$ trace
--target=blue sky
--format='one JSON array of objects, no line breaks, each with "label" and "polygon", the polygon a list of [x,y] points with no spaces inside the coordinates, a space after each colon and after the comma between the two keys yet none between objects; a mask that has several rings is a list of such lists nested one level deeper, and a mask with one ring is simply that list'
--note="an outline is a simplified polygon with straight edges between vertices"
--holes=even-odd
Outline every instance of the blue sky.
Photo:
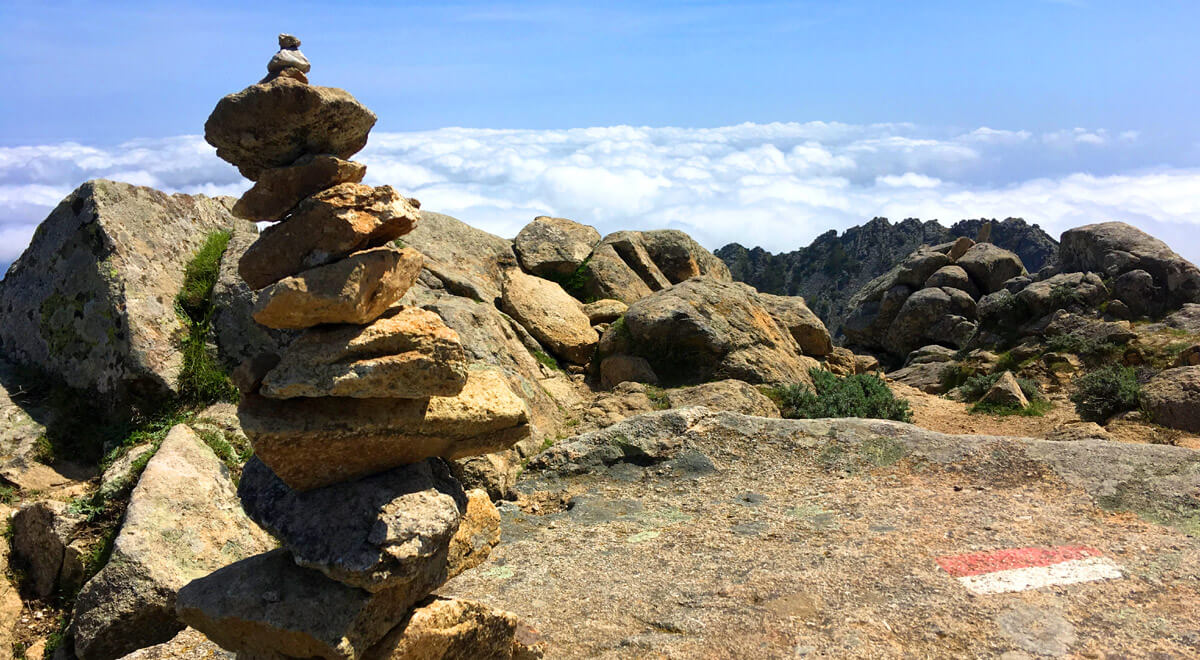
[{"label": "blue sky", "polygon": [[370,167],[368,181],[395,184],[438,209],[505,236],[539,213],[567,215],[605,230],[662,226],[685,228],[713,248],[732,240],[776,250],[798,248],[829,228],[842,229],[880,215],[944,220],[1022,215],[1053,233],[1084,222],[1119,219],[1143,226],[1195,260],[1200,252],[1190,239],[1200,218],[1200,39],[1200,1],[1117,2],[1104,0],[716,2],[496,3],[468,2],[250,3],[0,2],[0,264],[16,256],[53,203],[87,178],[103,176],[175,191],[238,195],[248,184],[196,137],[217,99],[260,78],[281,30],[296,33],[313,65],[312,82],[347,88],[381,117],[362,159]]}]

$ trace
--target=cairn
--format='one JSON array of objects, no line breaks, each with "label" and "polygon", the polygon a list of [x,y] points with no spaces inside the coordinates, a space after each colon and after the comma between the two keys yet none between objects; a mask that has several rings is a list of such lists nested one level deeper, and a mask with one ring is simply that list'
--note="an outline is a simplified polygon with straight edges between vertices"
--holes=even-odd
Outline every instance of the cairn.
[{"label": "cairn", "polygon": [[447,579],[484,561],[499,539],[499,514],[483,491],[464,492],[443,460],[502,450],[528,434],[527,409],[498,372],[470,368],[458,335],[433,312],[397,304],[421,273],[423,255],[394,243],[419,223],[419,203],[386,186],[362,185],[366,167],[348,159],[365,145],[376,116],[344,90],[308,85],[309,65],[295,37],[282,34],[264,80],[221,100],[204,126],[208,142],[254,184],[232,208],[241,218],[273,222],[239,260],[239,274],[257,294],[254,318],[262,326],[301,333],[282,353],[258,356],[240,366],[234,376],[243,394],[238,416],[256,451],[242,475],[238,493],[248,514],[281,541],[279,549],[234,563],[186,586],[177,597],[178,617],[242,659],[291,658],[383,659],[461,657],[504,658],[535,653],[519,641],[517,618],[479,604],[429,596]]}]

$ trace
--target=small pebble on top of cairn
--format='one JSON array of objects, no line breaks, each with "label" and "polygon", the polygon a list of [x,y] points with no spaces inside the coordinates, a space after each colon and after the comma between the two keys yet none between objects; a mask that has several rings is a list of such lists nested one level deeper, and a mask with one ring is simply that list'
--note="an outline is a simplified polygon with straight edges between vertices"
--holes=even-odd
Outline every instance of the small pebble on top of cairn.
[{"label": "small pebble on top of cairn", "polygon": [[222,99],[204,126],[208,142],[254,184],[233,207],[239,217],[271,223],[239,261],[239,274],[257,293],[255,320],[266,327],[301,332],[282,353],[256,356],[239,367],[234,376],[243,395],[238,414],[256,453],[244,469],[238,492],[247,513],[280,541],[281,548],[230,565],[184,587],[176,598],[179,618],[243,660],[305,658],[392,660],[407,658],[541,658],[541,650],[515,616],[478,603],[430,596],[446,580],[485,561],[499,539],[499,514],[483,490],[465,492],[444,461],[502,450],[528,435],[528,411],[498,372],[469,365],[458,334],[432,312],[398,304],[422,269],[423,255],[394,243],[419,223],[419,203],[386,186],[364,186],[365,165],[348,160],[365,145],[377,117],[345,90],[308,85],[309,62],[299,50],[300,40],[284,33],[263,81]]}]

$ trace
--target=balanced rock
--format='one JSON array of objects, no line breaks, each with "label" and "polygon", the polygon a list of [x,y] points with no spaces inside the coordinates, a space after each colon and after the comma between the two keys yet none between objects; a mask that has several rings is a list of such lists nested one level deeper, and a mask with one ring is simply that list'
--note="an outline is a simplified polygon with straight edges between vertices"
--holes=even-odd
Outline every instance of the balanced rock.
[{"label": "balanced rock", "polygon": [[390,588],[432,584],[445,578],[449,545],[468,502],[465,493],[440,459],[430,459],[354,481],[340,483],[303,492],[292,490],[256,457],[246,464],[238,491],[248,515],[282,541],[298,565],[320,571],[339,582],[374,592]]},{"label": "balanced rock", "polygon": [[311,69],[311,64],[299,50],[300,40],[292,35],[286,34],[279,34],[279,50],[268,63],[268,73],[278,73],[289,68],[297,69],[302,73],[308,73]]},{"label": "balanced rock", "polygon": [[250,555],[271,549],[273,540],[246,517],[238,503],[227,469],[189,426],[174,426],[146,467],[133,493],[108,564],[84,586],[76,601],[73,620],[76,653],[81,660],[109,660],[143,647],[167,641],[184,627],[175,617],[174,602],[177,591],[190,580]]},{"label": "balanced rock", "polygon": [[310,85],[290,77],[279,76],[222,98],[204,125],[206,141],[216,148],[218,157],[236,166],[246,179],[257,180],[264,169],[290,165],[306,154],[330,154],[346,160],[362,149],[377,117],[345,90]]},{"label": "balanced rock", "polygon": [[356,251],[383,245],[411,231],[418,221],[418,202],[402,197],[390,186],[373,187],[345,182],[302,200],[287,221],[267,228],[241,258],[238,271],[252,289],[260,289],[284,278],[343,258]]},{"label": "balanced rock", "polygon": [[274,400],[255,395],[244,397],[238,416],[260,459],[287,484],[296,490],[305,490],[365,476],[432,457],[451,459],[503,450],[529,435],[527,410],[522,400],[513,393],[501,372],[493,369],[470,370],[466,384],[456,396],[424,399],[379,399],[331,398]]},{"label": "balanced rock", "polygon": [[514,239],[513,247],[524,269],[530,273],[543,277],[564,277],[573,274],[591,253],[594,246],[600,242],[601,236],[595,228],[562,218],[539,216],[523,228]]},{"label": "balanced rock", "polygon": [[288,551],[279,549],[242,560],[191,582],[180,590],[175,605],[180,620],[203,633],[217,644],[246,658],[321,658],[329,660],[356,660],[381,639],[399,622],[404,620],[412,607],[441,584],[441,580],[388,589],[373,593],[332,580],[320,572],[296,565]]},{"label": "balanced rock", "polygon": [[267,398],[284,399],[302,397],[406,398],[421,399],[436,395],[451,396],[461,391],[467,380],[467,362],[458,335],[444,324],[435,313],[415,308],[403,308],[391,316],[379,319],[367,326],[341,325],[309,329],[282,353],[279,363],[262,379],[261,394]]},{"label": "balanced rock", "polygon": [[574,364],[586,364],[593,354],[599,338],[581,304],[554,282],[526,274],[518,269],[512,269],[505,275],[502,297],[504,310],[518,321],[555,354]]},{"label": "balanced rock", "polygon": [[262,290],[258,295],[254,316],[256,323],[275,329],[301,329],[323,324],[367,324],[377,319],[415,283],[425,258],[416,250],[386,246],[355,253],[342,260],[286,278]]},{"label": "balanced rock", "polygon": [[290,166],[266,169],[262,171],[258,180],[234,205],[232,211],[236,216],[253,221],[279,221],[302,200],[321,191],[342,183],[360,183],[365,175],[366,166],[360,163],[344,160],[328,154],[303,156]]},{"label": "balanced rock", "polygon": [[963,268],[954,264],[941,267],[925,281],[924,287],[948,287],[963,290],[974,298],[979,298],[979,291]]},{"label": "balanced rock", "polygon": [[392,631],[363,657],[364,660],[452,660],[474,658],[493,660],[529,660],[542,657],[542,650],[523,636],[529,633],[515,615],[477,602],[439,597],[433,597],[419,604],[408,619]]}]

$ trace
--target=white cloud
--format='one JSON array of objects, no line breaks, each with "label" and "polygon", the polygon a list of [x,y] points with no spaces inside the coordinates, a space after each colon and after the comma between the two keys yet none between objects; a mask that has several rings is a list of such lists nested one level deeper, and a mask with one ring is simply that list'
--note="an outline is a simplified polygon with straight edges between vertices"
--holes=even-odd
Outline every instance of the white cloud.
[{"label": "white cloud", "polygon": [[[1147,152],[1138,132],[1077,128],[1043,133],[982,127],[964,131],[899,124],[810,123],[740,124],[715,128],[657,128],[622,126],[553,130],[501,130],[450,128],[424,132],[375,134],[359,159],[368,164],[367,183],[387,183],[422,201],[423,208],[450,213],[494,233],[511,237],[536,214],[560,215],[597,226],[603,232],[661,227],[683,228],[711,249],[732,241],[777,251],[798,248],[829,228],[840,230],[875,217],[939,219],[948,223],[962,218],[1022,216],[1053,234],[1088,221],[1123,220],[1145,227],[1194,260],[1200,257],[1200,245],[1189,238],[1200,218],[1200,169],[1161,167],[1162,158]],[[180,192],[237,195],[250,185],[195,135],[101,147],[70,143],[0,148],[0,263],[15,258],[25,247],[35,226],[61,198],[87,178],[107,177]]]}]

